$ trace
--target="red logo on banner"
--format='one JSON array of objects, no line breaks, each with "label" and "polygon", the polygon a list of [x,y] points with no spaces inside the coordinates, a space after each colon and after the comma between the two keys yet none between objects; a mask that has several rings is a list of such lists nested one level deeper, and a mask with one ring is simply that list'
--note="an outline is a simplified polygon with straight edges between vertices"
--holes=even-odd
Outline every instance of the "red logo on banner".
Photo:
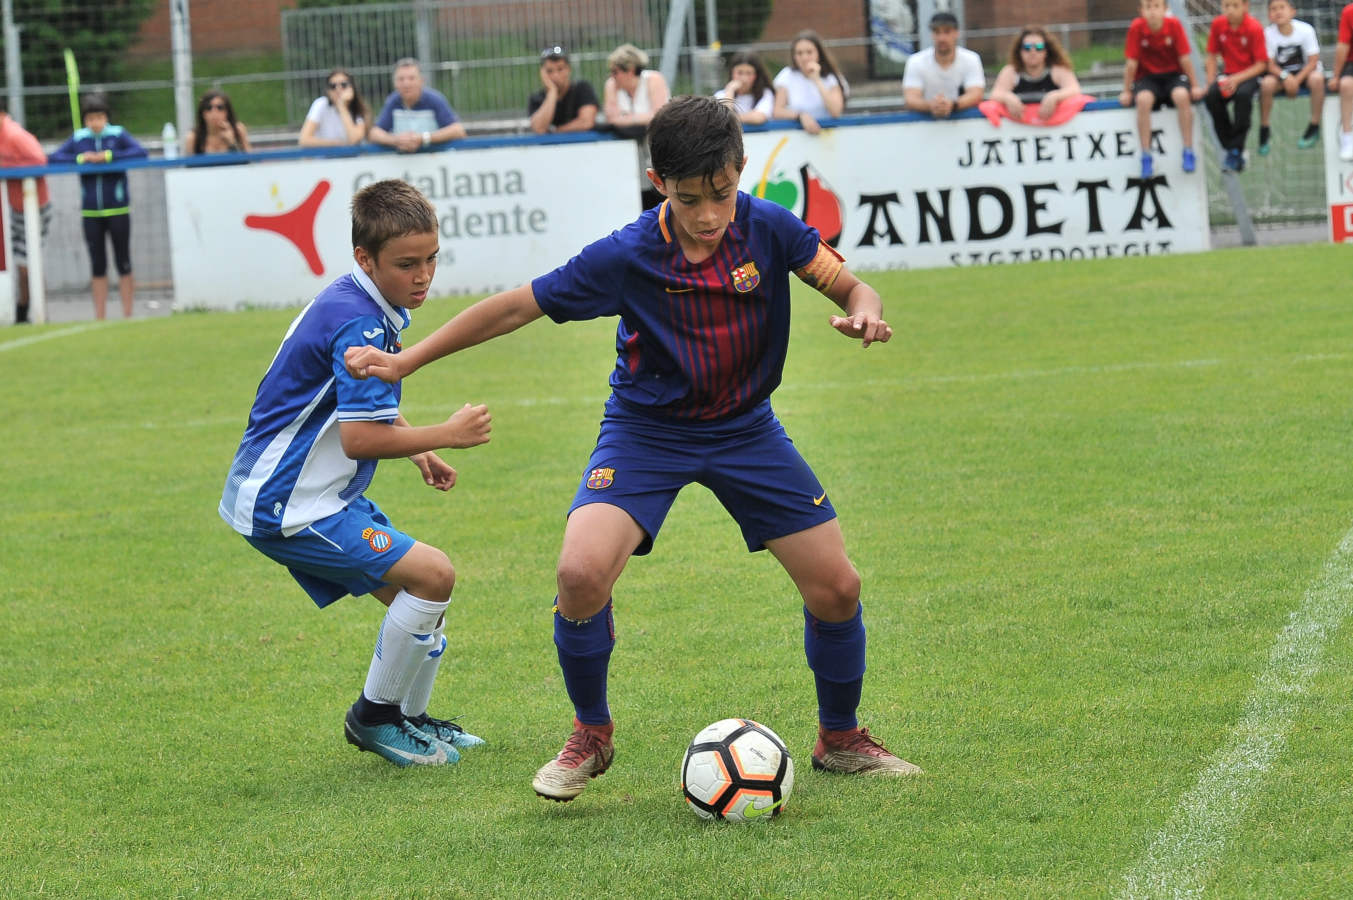
[{"label": "red logo on banner", "polygon": [[1330,217],[1332,233],[1332,240],[1337,243],[1348,242],[1353,239],[1353,204],[1336,204],[1330,206]]},{"label": "red logo on banner", "polygon": [[325,271],[315,242],[314,227],[319,207],[330,188],[329,180],[321,180],[301,204],[289,211],[274,215],[251,214],[245,217],[244,224],[250,228],[274,232],[292,242],[300,252],[314,275],[321,275]]}]

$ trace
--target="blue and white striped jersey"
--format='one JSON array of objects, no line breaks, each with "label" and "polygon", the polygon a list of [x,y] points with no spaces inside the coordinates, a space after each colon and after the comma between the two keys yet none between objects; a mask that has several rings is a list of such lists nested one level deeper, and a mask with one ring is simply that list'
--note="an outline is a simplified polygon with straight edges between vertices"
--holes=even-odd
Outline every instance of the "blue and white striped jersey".
[{"label": "blue and white striped jersey", "polygon": [[358,380],[348,376],[342,359],[348,346],[370,344],[389,352],[399,352],[401,331],[410,323],[407,311],[389,304],[366,274],[355,264],[352,272],[330,283],[293,321],[258,388],[245,432],[231,466],[219,508],[220,516],[237,531],[246,536],[293,535],[311,523],[337,512],[368,487],[376,467],[376,460],[352,460],[342,450],[338,425],[341,421],[392,421],[397,417],[401,388],[374,378]]}]

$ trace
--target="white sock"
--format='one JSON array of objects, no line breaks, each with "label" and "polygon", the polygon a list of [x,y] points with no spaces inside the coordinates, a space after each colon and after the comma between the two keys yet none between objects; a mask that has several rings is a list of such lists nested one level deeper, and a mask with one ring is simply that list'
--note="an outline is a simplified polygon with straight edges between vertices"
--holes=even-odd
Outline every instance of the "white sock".
[{"label": "white sock", "polygon": [[369,701],[400,706],[406,697],[420,666],[433,646],[433,633],[448,604],[425,601],[401,590],[391,604],[383,620],[363,692]]},{"label": "white sock", "polygon": [[438,670],[443,658],[447,643],[444,637],[444,627],[439,627],[432,635],[432,644],[416,671],[411,685],[402,704],[402,712],[406,718],[416,718],[426,712]]}]

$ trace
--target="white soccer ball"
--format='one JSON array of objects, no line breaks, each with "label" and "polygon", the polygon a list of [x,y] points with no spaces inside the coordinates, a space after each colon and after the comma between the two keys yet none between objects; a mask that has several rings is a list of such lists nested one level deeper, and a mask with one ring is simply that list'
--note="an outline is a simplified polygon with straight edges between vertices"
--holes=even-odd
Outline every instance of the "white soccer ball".
[{"label": "white soccer ball", "polygon": [[749,719],[731,718],[713,723],[698,733],[687,748],[681,767],[682,791],[689,807],[702,819],[744,822],[768,820],[780,814],[792,790],[794,779],[793,762],[784,742],[769,728]]}]

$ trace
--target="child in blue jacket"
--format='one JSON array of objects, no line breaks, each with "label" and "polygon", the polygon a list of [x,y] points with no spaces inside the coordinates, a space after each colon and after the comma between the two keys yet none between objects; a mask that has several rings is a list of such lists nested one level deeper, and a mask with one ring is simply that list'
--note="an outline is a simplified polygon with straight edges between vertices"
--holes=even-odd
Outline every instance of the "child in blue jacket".
[{"label": "child in blue jacket", "polygon": [[[131,317],[133,310],[134,284],[130,255],[130,227],[128,183],[125,171],[100,170],[97,174],[82,175],[82,225],[91,260],[92,274],[91,290],[97,319],[105,319],[108,288],[106,242],[111,237],[115,263],[119,276],[119,290],[124,317]],[[84,99],[81,107],[83,126],[49,156],[49,162],[98,165],[120,160],[147,157],[145,149],[120,126],[110,124],[108,102],[99,94]]]}]

